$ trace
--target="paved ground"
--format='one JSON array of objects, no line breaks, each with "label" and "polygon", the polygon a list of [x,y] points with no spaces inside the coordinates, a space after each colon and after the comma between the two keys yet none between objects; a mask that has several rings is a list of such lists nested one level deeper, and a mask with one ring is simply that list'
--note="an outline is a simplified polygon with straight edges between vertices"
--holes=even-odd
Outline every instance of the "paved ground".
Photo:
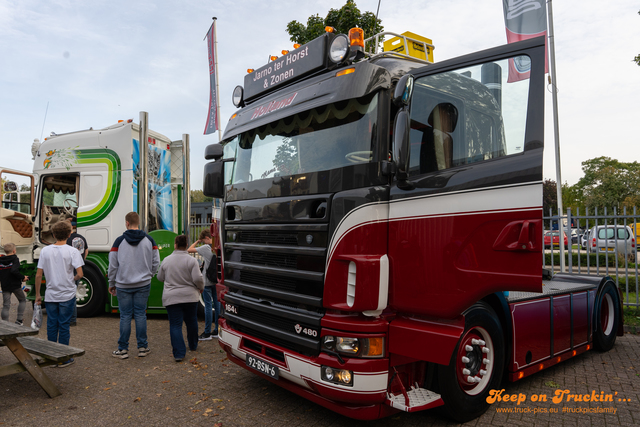
[{"label": "paved ground", "polygon": [[[76,364],[64,369],[45,368],[47,373],[64,394],[51,400],[26,372],[0,378],[0,426],[89,426],[138,425],[142,422],[146,425],[261,426],[438,426],[453,425],[433,410],[411,414],[403,413],[375,422],[357,422],[329,411],[252,374],[228,361],[215,340],[201,343],[197,352],[189,353],[184,363],[175,363],[170,352],[168,322],[164,316],[151,316],[149,322],[150,354],[147,358],[114,359],[109,354],[115,349],[118,336],[118,317],[112,314],[90,319],[80,319],[77,327],[72,328],[71,345],[85,349],[86,355],[77,359]],[[590,352],[516,383],[505,384],[505,393],[526,395],[524,403],[496,403],[481,417],[465,425],[473,426],[565,426],[640,425],[640,336],[628,334],[619,338],[613,350],[607,353]],[[573,394],[612,395],[612,402],[565,402],[555,404],[551,400],[557,390],[569,390]],[[0,364],[12,362],[13,357],[6,348],[0,348]],[[548,395],[548,402],[532,402],[531,397]],[[581,413],[572,411],[611,411],[611,413]],[[42,330],[39,336],[45,338],[47,334]],[[10,317],[15,320],[15,308]]]}]

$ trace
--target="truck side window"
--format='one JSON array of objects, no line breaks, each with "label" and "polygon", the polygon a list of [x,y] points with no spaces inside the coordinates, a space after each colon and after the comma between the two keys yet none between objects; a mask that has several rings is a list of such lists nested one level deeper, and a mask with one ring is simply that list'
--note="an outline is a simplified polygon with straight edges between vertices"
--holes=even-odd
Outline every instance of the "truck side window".
[{"label": "truck side window", "polygon": [[410,175],[429,173],[523,152],[525,126],[527,111],[529,80],[509,81],[510,58],[463,69],[417,78],[411,105],[410,156]]}]

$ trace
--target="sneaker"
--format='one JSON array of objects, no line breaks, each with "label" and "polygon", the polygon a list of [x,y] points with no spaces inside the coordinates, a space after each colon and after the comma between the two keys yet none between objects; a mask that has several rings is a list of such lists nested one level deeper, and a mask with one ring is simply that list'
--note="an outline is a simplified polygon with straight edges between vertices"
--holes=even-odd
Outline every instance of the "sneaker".
[{"label": "sneaker", "polygon": [[183,361],[183,358],[175,358],[175,362],[179,363]]},{"label": "sneaker", "polygon": [[129,355],[127,350],[119,350],[121,349],[117,350],[112,352],[112,356],[118,358],[123,359],[127,359]]},{"label": "sneaker", "polygon": [[144,348],[138,348],[138,357],[144,357],[148,355],[150,351],[150,348],[148,347]]},{"label": "sneaker", "polygon": [[64,368],[69,366],[75,363],[75,360],[72,358],[66,361],[67,362],[59,363],[58,366],[60,368]]},{"label": "sneaker", "polygon": [[214,333],[211,335],[211,337],[216,339],[219,338],[219,334],[216,330],[216,332],[212,332]]},{"label": "sneaker", "polygon": [[199,341],[203,341],[212,340],[213,337],[211,333],[209,333],[203,332],[198,338]]},{"label": "sneaker", "polygon": [[15,324],[19,326],[23,326],[23,321],[16,320]]}]

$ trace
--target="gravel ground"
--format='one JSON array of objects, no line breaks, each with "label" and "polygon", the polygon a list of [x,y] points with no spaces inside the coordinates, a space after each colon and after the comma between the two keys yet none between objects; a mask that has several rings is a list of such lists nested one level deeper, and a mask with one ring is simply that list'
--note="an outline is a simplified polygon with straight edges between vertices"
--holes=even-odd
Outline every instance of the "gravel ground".
[{"label": "gravel ground", "polygon": [[[85,349],[87,354],[78,358],[73,366],[65,368],[44,368],[63,395],[51,400],[27,372],[0,377],[0,426],[105,426],[137,424],[155,425],[252,426],[400,426],[453,425],[435,411],[427,411],[410,414],[402,413],[374,422],[358,422],[336,414],[254,375],[228,360],[216,340],[201,342],[197,351],[188,353],[184,362],[176,364],[171,354],[167,316],[149,315],[148,331],[151,353],[145,358],[131,357],[123,361],[110,356],[117,347],[118,315],[103,315],[95,318],[79,319],[78,326],[71,329],[71,345]],[[538,410],[560,407],[560,414],[499,413],[496,409],[517,408],[516,403],[497,403],[481,417],[467,424],[481,426],[594,425],[640,425],[640,336],[628,334],[619,338],[613,350],[607,353],[590,352],[518,382],[505,385],[506,393],[545,394],[552,396],[557,388],[566,388],[578,393],[618,392],[613,403],[570,403],[567,407],[616,408],[616,414],[561,413],[564,406],[538,402],[520,406]],[[0,348],[0,365],[13,362],[14,358],[6,348]],[[27,307],[25,319],[31,319],[31,308]],[[46,332],[41,329],[39,337],[46,338]],[[15,320],[15,306],[9,319]]]}]

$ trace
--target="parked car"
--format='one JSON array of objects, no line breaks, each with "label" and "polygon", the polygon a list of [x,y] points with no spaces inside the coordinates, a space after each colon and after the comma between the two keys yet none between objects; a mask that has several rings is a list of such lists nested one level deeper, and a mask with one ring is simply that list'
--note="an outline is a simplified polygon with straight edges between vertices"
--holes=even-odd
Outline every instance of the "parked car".
[{"label": "parked car", "polygon": [[580,230],[573,228],[575,229],[571,229],[570,235],[571,237],[571,244],[579,244]]},{"label": "parked car", "polygon": [[[560,232],[556,230],[547,231],[544,236],[544,246],[546,250],[552,247],[559,247],[560,243],[559,244],[560,236]],[[564,241],[564,245],[565,249],[568,249],[568,242],[567,235],[563,232]]]},{"label": "parked car", "polygon": [[636,254],[636,240],[630,226],[618,225],[602,225],[600,226],[594,226],[589,232],[587,243],[587,248],[588,252],[597,253],[616,253],[626,255],[634,262]]}]

